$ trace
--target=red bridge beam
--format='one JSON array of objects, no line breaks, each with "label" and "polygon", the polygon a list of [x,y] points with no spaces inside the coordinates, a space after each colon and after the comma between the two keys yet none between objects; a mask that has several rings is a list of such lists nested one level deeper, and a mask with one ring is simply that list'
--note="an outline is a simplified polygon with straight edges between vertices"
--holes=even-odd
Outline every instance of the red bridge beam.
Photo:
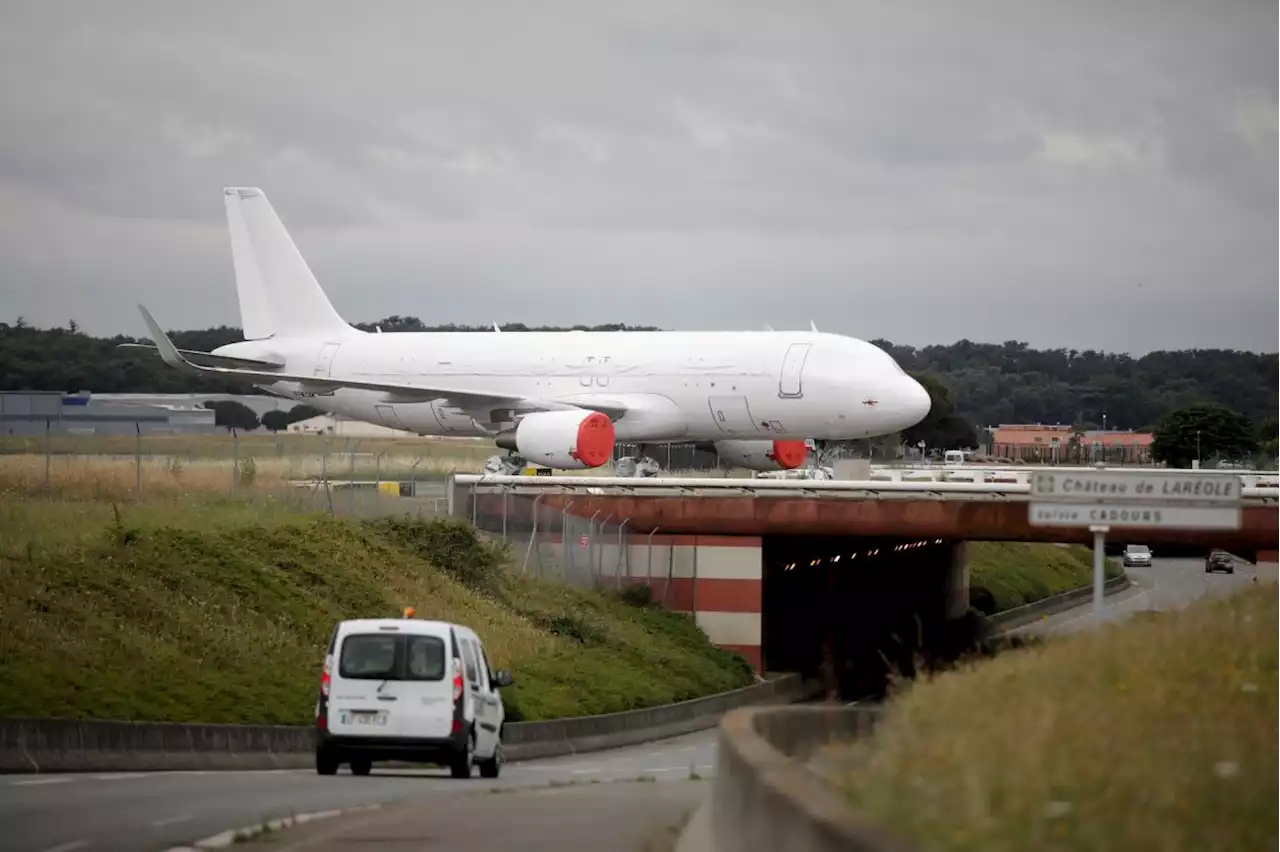
[{"label": "red bridge beam", "polygon": [[[1092,543],[1088,528],[1038,527],[1028,524],[1028,503],[1023,501],[937,500],[873,500],[728,497],[637,497],[576,493],[571,495],[547,494],[541,502],[542,509],[558,512],[572,499],[570,514],[586,519],[598,511],[600,519],[611,514],[615,524],[629,518],[629,531],[643,533],[656,529],[668,534],[738,535],[831,535],[925,537],[961,540]],[[1190,530],[1171,528],[1127,528],[1122,537],[1150,544],[1196,545],[1246,549],[1275,550],[1280,516],[1276,506],[1251,506],[1243,508],[1241,530]],[[500,493],[479,494],[481,513],[501,515],[503,503]],[[529,511],[523,500],[508,497],[510,517],[515,520]]]}]

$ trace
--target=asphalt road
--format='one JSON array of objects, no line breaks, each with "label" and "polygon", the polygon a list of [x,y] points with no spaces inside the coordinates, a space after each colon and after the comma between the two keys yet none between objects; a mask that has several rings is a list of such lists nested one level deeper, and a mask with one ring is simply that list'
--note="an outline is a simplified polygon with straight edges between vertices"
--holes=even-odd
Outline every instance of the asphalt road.
[{"label": "asphalt road", "polygon": [[[716,743],[714,730],[623,749],[506,765],[499,780],[451,780],[443,770],[377,770],[369,777],[357,778],[343,770],[338,776],[322,777],[309,770],[118,773],[0,776],[0,851],[9,852],[155,852],[281,817],[375,804],[391,807],[403,802],[494,789],[510,789],[650,778],[656,781],[689,781],[692,771],[707,777],[714,771]],[[442,812],[453,806],[441,801]]]},{"label": "asphalt road", "polygon": [[435,798],[302,825],[273,836],[264,848],[276,852],[342,852],[346,850],[465,849],[469,852],[562,852],[566,849],[581,849],[593,852],[646,852],[671,848],[684,820],[707,798],[710,781],[685,779],[656,783],[626,782],[546,787],[493,794],[483,793]]},{"label": "asphalt road", "polygon": [[[1103,622],[1116,622],[1142,611],[1166,611],[1181,608],[1201,598],[1223,596],[1253,582],[1273,582],[1277,580],[1277,565],[1273,563],[1253,564],[1237,560],[1234,574],[1215,573],[1205,574],[1203,559],[1162,559],[1157,556],[1151,567],[1125,569],[1133,582],[1129,588],[1104,598]],[[1091,628],[1095,623],[1091,600],[1081,606],[1020,627],[1009,632],[1013,635],[1057,635]]]}]

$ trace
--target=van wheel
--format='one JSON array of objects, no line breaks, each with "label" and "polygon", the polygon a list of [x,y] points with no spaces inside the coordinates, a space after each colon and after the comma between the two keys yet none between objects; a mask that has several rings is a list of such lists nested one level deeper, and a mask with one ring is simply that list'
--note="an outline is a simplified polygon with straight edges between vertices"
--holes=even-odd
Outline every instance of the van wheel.
[{"label": "van wheel", "polygon": [[316,755],[316,770],[319,775],[335,775],[339,767],[339,761],[336,754],[326,750],[317,750]]},{"label": "van wheel", "polygon": [[350,761],[350,768],[353,775],[360,776],[366,776],[370,774],[372,763],[371,759],[366,757],[354,758]]},{"label": "van wheel", "polygon": [[454,757],[450,764],[451,777],[458,779],[470,779],[472,775],[472,768],[475,761],[475,735],[473,730],[468,737],[467,744],[463,753]]},{"label": "van wheel", "polygon": [[500,738],[495,745],[493,756],[487,760],[477,761],[479,765],[481,777],[488,779],[495,779],[499,777],[504,759],[502,744]]}]

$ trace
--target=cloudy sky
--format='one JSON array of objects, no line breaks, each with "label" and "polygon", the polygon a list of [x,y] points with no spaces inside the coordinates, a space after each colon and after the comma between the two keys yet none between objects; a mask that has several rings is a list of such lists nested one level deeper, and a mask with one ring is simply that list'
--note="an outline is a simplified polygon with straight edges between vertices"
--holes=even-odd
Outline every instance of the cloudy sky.
[{"label": "cloudy sky", "polygon": [[141,300],[170,329],[239,323],[220,188],[231,184],[263,187],[341,314],[353,321],[407,313],[431,322],[646,323],[671,328],[807,327],[919,345],[972,340],[1129,351],[1200,346],[1277,350],[1277,6],[1274,0],[869,1],[863,0],[572,2],[191,2],[187,0],[6,0],[0,8],[0,317],[56,326],[74,318],[89,333],[144,333],[134,305]]}]

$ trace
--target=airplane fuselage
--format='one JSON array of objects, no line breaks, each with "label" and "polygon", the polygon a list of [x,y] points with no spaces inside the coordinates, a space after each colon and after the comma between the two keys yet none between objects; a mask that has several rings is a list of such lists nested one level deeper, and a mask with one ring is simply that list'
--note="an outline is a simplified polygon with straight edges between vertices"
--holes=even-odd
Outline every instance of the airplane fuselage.
[{"label": "airplane fuselage", "polygon": [[[653,442],[796,439],[848,440],[889,434],[912,426],[928,413],[928,395],[882,350],[862,340],[827,333],[771,332],[469,332],[358,334],[323,337],[280,337],[234,343],[215,350],[216,354],[283,359],[288,373],[531,396],[570,403],[585,399],[622,401],[628,410],[614,425],[619,442]],[[291,381],[259,386],[272,393],[327,412],[425,435],[492,437],[512,414],[489,406],[460,408],[442,399],[406,401],[378,391],[348,388],[316,389]]]}]

